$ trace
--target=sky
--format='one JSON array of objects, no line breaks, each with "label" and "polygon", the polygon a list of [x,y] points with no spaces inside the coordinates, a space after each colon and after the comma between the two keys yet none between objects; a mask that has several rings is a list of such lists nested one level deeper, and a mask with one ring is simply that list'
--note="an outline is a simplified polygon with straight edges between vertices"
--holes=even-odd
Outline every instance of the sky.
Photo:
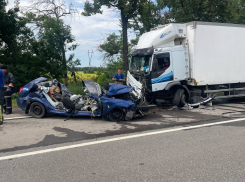
[{"label": "sky", "polygon": [[[91,66],[103,66],[103,54],[97,50],[99,45],[104,42],[108,34],[114,33],[119,34],[119,30],[122,28],[119,25],[119,12],[116,10],[109,9],[106,7],[102,7],[103,13],[90,16],[91,17],[85,17],[81,15],[74,18],[65,18],[64,20],[66,24],[70,25],[72,29],[72,33],[75,37],[76,41],[79,45],[75,51],[71,52],[67,52],[67,58],[70,53],[74,53],[76,58],[81,59],[81,67],[89,66],[89,62],[88,51],[91,52],[93,51],[91,62]],[[84,7],[85,0],[63,0],[67,3],[72,3],[79,9],[79,15],[83,11]],[[30,0],[20,0],[19,7],[28,6]],[[9,5],[8,3],[7,9],[14,7],[14,0],[9,0]]]}]

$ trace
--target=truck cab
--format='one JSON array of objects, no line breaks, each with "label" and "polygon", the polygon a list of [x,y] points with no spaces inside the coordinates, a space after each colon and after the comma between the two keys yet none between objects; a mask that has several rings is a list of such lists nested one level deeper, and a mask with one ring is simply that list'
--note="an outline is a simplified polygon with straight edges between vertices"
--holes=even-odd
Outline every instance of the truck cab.
[{"label": "truck cab", "polygon": [[187,82],[189,78],[189,62],[188,47],[184,40],[186,31],[184,26],[180,24],[170,24],[160,28],[147,33],[142,36],[137,46],[137,49],[132,51],[130,54],[131,58],[127,75],[127,84],[134,87],[139,97],[143,89],[147,99],[154,101],[159,98],[160,99],[170,100],[173,99],[173,92],[169,90],[174,88],[176,89],[181,87],[182,83]]},{"label": "truck cab", "polygon": [[245,25],[204,22],[188,22],[190,23],[180,24],[172,23],[154,28],[149,32],[143,34],[140,38],[135,50],[130,53],[131,59],[127,76],[127,84],[135,88],[135,94],[139,97],[144,96],[149,102],[158,99],[170,100],[175,106],[182,106],[190,101],[194,103],[209,97],[217,92],[216,98],[222,98],[245,97],[245,76],[244,72],[245,62],[245,53],[243,49],[245,38],[244,29],[245,31]]},{"label": "truck cab", "polygon": [[138,54],[136,55],[132,55],[129,67],[127,80],[127,84],[136,88],[138,94],[140,95],[142,89],[146,89],[145,90],[149,99],[155,100],[159,98],[160,99],[164,99],[171,100],[173,97],[172,91],[171,93],[170,90],[174,86],[177,88],[176,86],[181,87],[181,85],[185,85],[189,78],[189,62],[185,60],[188,59],[188,50],[187,46],[179,46],[163,48],[158,48],[148,52],[153,54],[145,55]]}]

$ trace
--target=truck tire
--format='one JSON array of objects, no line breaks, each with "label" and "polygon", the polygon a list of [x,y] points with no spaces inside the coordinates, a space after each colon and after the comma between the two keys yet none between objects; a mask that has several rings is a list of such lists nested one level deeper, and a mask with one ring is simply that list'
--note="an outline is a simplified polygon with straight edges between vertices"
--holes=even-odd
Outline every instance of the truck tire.
[{"label": "truck tire", "polygon": [[46,110],[44,106],[42,106],[44,105],[38,102],[33,102],[30,107],[30,113],[33,117],[38,118],[42,118],[46,116]]},{"label": "truck tire", "polygon": [[172,104],[179,107],[183,107],[186,103],[186,96],[184,90],[185,89],[177,89],[175,93],[174,94],[173,101],[172,99]]}]

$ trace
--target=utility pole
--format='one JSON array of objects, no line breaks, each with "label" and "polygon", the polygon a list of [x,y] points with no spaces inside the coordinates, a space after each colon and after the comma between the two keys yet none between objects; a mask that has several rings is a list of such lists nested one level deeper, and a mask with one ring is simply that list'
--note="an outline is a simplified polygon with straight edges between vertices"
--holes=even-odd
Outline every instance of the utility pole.
[{"label": "utility pole", "polygon": [[91,53],[88,49],[89,64],[89,67],[91,67],[91,62],[93,51],[92,49]]}]

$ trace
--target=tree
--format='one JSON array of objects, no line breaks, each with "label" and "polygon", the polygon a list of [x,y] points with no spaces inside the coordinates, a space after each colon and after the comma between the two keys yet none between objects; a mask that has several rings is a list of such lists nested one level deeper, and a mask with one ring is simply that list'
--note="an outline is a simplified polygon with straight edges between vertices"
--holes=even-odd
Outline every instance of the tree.
[{"label": "tree", "polygon": [[123,64],[123,62],[124,61],[120,60],[115,61],[114,59],[108,59],[107,66],[107,67],[103,69],[104,68],[99,68],[96,73],[97,77],[96,82],[100,84],[101,86],[105,86],[108,83],[112,82],[112,78],[115,73],[117,72],[118,68],[121,68]]},{"label": "tree", "polygon": [[74,55],[72,53],[68,59],[65,58],[65,64],[64,61],[64,51],[71,51],[76,50],[77,44],[73,44],[75,37],[71,33],[71,26],[65,25],[62,19],[57,19],[53,17],[47,16],[37,16],[31,13],[26,14],[32,25],[35,25],[35,29],[37,33],[35,35],[36,42],[35,44],[36,52],[37,56],[42,58],[44,63],[46,61],[51,66],[49,70],[50,76],[54,78],[59,78],[67,74],[67,71],[73,67],[80,65],[80,61],[78,60],[73,61]]},{"label": "tree", "polygon": [[128,42],[127,35],[128,23],[129,19],[130,19],[136,16],[136,10],[138,9],[140,2],[143,2],[144,0],[143,1],[133,0],[117,0],[119,1],[111,0],[94,0],[92,4],[88,1],[85,2],[84,12],[82,14],[85,16],[90,16],[97,13],[102,13],[101,7],[104,5],[108,7],[108,8],[112,7],[118,9],[120,12],[122,25],[123,45],[123,60],[124,64],[123,65],[123,69],[126,71],[128,67]]},{"label": "tree", "polygon": [[234,23],[245,24],[245,0],[234,0],[233,3],[233,7],[232,7],[234,12],[232,13],[236,13],[236,16],[237,14],[239,18],[238,18],[237,22]]},{"label": "tree", "polygon": [[98,50],[104,54],[103,58],[104,60],[109,59],[117,58],[115,57],[116,55],[118,60],[118,55],[119,57],[121,53],[122,54],[123,49],[123,45],[122,36],[120,35],[116,35],[115,33],[111,33],[113,34],[108,35],[105,42],[99,45],[99,46]]},{"label": "tree", "polygon": [[[104,43],[103,43],[99,46],[98,50],[104,54],[103,58],[104,62],[105,60],[106,68],[99,68],[96,74],[97,76],[96,82],[103,86],[107,83],[111,82],[111,80],[114,74],[117,72],[118,68],[122,68],[124,62],[123,61],[123,54],[122,56],[123,50],[123,45],[122,34],[118,35],[114,34],[116,33],[111,33],[113,34],[108,35]],[[128,43],[130,49],[131,46],[131,45],[132,44]]]},{"label": "tree", "polygon": [[[69,44],[75,41],[75,37],[71,35],[71,28],[64,24],[63,20],[56,21],[55,17],[45,16],[38,16],[28,13],[24,15],[20,13],[18,8],[13,8],[7,11],[6,10],[6,3],[2,0],[0,0],[0,64],[8,64],[8,69],[13,73],[17,81],[16,86],[17,88],[24,85],[30,81],[41,76],[50,77],[60,79],[67,71],[67,69],[71,69],[75,65],[80,64],[79,60],[74,61],[72,55],[66,61],[66,69],[63,69],[62,53],[61,49],[63,48],[59,41],[61,40],[65,42],[65,51],[69,50],[73,50],[76,48],[76,44]],[[29,27],[36,24],[35,31],[32,31]],[[62,33],[62,39],[58,36]]]},{"label": "tree", "polygon": [[18,7],[13,8],[7,11],[6,10],[7,2],[0,0],[0,25],[1,23],[0,30],[0,55],[2,64],[7,64],[9,70],[13,73],[16,78],[17,82],[16,88],[24,85],[32,79],[37,77],[45,72],[43,65],[46,63],[43,63],[35,56],[34,51],[32,44],[35,40],[32,32],[26,25],[28,21],[25,18],[18,15],[19,11]]},{"label": "tree", "polygon": [[[77,9],[72,3],[68,4],[64,3],[66,2],[62,0],[32,0],[32,5],[28,7],[26,7],[26,11],[31,12],[34,14],[37,14],[39,18],[46,17],[50,17],[55,19],[52,20],[55,20],[58,25],[58,27],[63,27],[64,23],[61,18],[63,17],[70,16],[74,15],[77,11]],[[67,26],[63,28],[56,32],[57,33],[57,37],[56,42],[60,45],[60,49],[57,49],[61,52],[62,60],[62,68],[64,71],[64,75],[66,79],[67,77],[67,70],[68,72],[67,66],[66,53],[67,49],[67,45],[73,43],[72,48],[74,50],[77,46],[78,45],[72,42],[75,40],[73,39],[69,39],[65,38],[67,31],[66,32]],[[66,40],[70,40],[67,43]]]},{"label": "tree", "polygon": [[17,63],[19,59],[19,51],[17,47],[18,47],[18,36],[21,35],[26,35],[32,32],[25,26],[26,24],[26,22],[21,19],[22,18],[18,16],[19,8],[14,8],[7,11],[6,12],[5,6],[6,8],[7,4],[5,1],[6,0],[0,0],[0,39],[7,45],[10,52],[11,52],[12,56]]},{"label": "tree", "polygon": [[[110,34],[109,34],[106,39],[105,42],[99,45],[98,50],[104,55],[103,58],[104,62],[105,60],[106,65],[108,64],[112,64],[113,60],[116,62],[123,62],[123,41],[122,34],[118,35],[117,35],[114,33]],[[131,51],[133,47],[137,44],[138,40],[138,36],[136,39],[133,39],[128,42],[128,47],[129,51]],[[114,69],[118,69],[118,67]],[[121,69],[122,64],[120,67]]]},{"label": "tree", "polygon": [[76,73],[78,70],[76,66],[81,65],[80,61],[81,60],[77,59],[74,61],[73,62],[74,54],[71,54],[68,60],[67,61],[68,71],[72,72],[71,73],[71,77],[72,76],[74,77],[74,81],[77,82],[76,77]]},{"label": "tree", "polygon": [[240,0],[157,0],[158,6],[162,8],[169,8],[169,14],[171,14],[171,18],[175,20],[175,22],[186,23],[186,22],[195,21],[219,22],[224,23],[238,23],[239,18],[241,14],[239,14],[240,8],[241,8],[240,4]]},{"label": "tree", "polygon": [[146,32],[150,31],[151,28],[155,27],[161,23],[162,18],[161,7],[157,6],[157,4],[151,0],[145,0],[140,3],[136,12],[134,12],[138,15],[132,18],[133,21],[129,23],[129,28],[133,28],[137,33],[138,31],[138,35],[140,35]]}]

